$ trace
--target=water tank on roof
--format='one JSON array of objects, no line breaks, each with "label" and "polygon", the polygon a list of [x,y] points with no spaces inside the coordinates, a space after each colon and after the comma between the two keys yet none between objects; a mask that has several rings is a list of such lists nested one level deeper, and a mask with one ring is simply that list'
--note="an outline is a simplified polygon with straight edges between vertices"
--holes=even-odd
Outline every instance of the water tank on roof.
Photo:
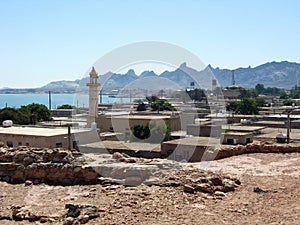
[{"label": "water tank on roof", "polygon": [[280,133],[279,132],[276,136],[277,143],[285,143],[287,139],[287,135]]},{"label": "water tank on roof", "polygon": [[97,130],[97,123],[96,122],[92,122],[91,125],[91,130]]},{"label": "water tank on roof", "polygon": [[13,125],[13,121],[11,120],[4,120],[2,124],[4,128],[5,127],[11,127]]}]

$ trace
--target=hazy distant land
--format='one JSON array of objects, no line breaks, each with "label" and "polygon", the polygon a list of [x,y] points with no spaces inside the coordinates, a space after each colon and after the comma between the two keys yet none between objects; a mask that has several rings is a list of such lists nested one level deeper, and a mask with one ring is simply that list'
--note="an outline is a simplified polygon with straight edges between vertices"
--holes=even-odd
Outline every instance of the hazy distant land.
[{"label": "hazy distant land", "polygon": [[[149,77],[154,80],[153,85],[158,88],[160,82],[155,82],[156,77],[165,78],[177,84],[181,88],[189,87],[192,80],[190,76],[182,71],[183,70],[193,74],[193,76],[201,78],[206,76],[208,72],[212,71],[220,86],[225,87],[231,85],[231,78],[232,70],[227,69],[213,68],[210,64],[202,71],[197,71],[183,63],[179,68],[173,71],[166,71],[160,74],[157,74],[152,71],[145,71],[138,76],[134,70],[130,70],[125,74],[119,74],[109,73],[99,76],[99,81],[102,85],[103,93],[111,93],[111,90],[119,90],[123,88],[127,85],[142,78]],[[256,67],[239,68],[235,69],[235,80],[237,85],[247,88],[254,88],[256,84],[261,83],[268,87],[275,87],[289,89],[296,85],[300,86],[300,63],[297,63],[284,61],[282,62],[274,62],[266,63]],[[54,93],[72,93],[79,92],[86,93],[87,91],[86,83],[88,82],[88,78],[84,78],[73,81],[54,81],[44,86],[36,88],[24,88],[20,89],[12,88],[4,88],[0,89],[0,94],[14,94],[37,93],[46,93],[50,91]]]}]

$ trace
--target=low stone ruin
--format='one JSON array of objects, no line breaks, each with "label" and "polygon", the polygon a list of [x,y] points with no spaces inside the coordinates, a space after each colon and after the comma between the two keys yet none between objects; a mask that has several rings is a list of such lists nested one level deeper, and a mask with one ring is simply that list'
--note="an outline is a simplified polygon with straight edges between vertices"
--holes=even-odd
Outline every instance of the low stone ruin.
[{"label": "low stone ruin", "polygon": [[18,147],[14,148],[0,147],[0,181],[5,181],[9,183],[22,183],[26,181],[31,182],[35,184],[42,183],[65,185],[86,184],[92,184],[99,183],[98,179],[99,175],[92,167],[84,164],[85,160],[82,154],[77,151],[71,151],[63,149],[34,148],[28,147]]}]

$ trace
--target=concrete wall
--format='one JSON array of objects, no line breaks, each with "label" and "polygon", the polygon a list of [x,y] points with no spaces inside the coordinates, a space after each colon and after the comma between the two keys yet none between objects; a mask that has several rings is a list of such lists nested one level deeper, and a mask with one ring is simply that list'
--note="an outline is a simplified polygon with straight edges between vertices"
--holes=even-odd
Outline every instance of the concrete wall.
[{"label": "concrete wall", "polygon": [[52,116],[55,117],[72,117],[72,115],[74,115],[76,111],[74,110],[76,109],[52,109],[51,112],[52,112]]},{"label": "concrete wall", "polygon": [[179,161],[197,162],[201,161],[204,153],[207,147],[206,146],[202,146],[196,145],[198,146],[192,145],[179,145],[172,143],[163,143],[161,146],[161,153],[162,157],[167,157],[172,160]]},{"label": "concrete wall", "polygon": [[187,134],[190,135],[196,136],[211,137],[220,137],[222,129],[220,125],[205,125],[189,124],[191,125],[187,125]]}]

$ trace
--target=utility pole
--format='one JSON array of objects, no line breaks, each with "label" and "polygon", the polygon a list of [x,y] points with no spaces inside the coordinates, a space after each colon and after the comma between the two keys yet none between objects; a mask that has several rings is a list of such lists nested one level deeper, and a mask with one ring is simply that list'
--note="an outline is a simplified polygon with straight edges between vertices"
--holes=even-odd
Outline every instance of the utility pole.
[{"label": "utility pole", "polygon": [[71,125],[68,125],[68,150],[71,150]]},{"label": "utility pole", "polygon": [[287,113],[287,143],[288,145],[290,141],[290,137],[291,125],[290,118],[290,114],[292,111],[293,110],[288,110]]},{"label": "utility pole", "polygon": [[99,94],[100,100],[100,104],[102,104],[102,90],[101,88]]},{"label": "utility pole", "polygon": [[49,107],[48,107],[50,111],[51,109],[51,91],[49,91]]}]

